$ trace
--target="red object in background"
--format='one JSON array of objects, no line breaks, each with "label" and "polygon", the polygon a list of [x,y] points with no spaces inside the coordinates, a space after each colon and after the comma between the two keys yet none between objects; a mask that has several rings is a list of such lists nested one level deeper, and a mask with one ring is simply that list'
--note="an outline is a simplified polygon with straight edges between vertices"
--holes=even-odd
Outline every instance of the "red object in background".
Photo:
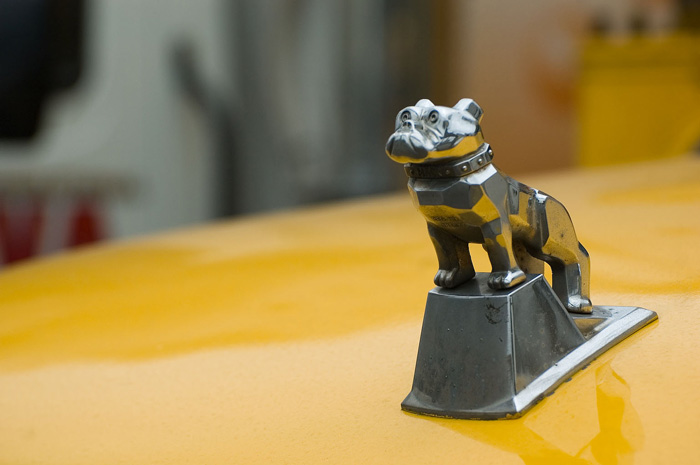
[{"label": "red object in background", "polygon": [[[41,253],[93,243],[104,238],[102,215],[97,200],[83,198],[76,200],[70,207],[67,215],[57,221],[53,215],[47,215],[48,205],[44,198],[37,196],[2,196],[0,200],[0,244],[1,260],[4,265],[33,257]],[[47,234],[53,237],[54,248],[46,249]]]},{"label": "red object in background", "polygon": [[43,199],[37,198],[18,199],[5,197],[0,199],[0,246],[5,264],[32,257],[37,253],[44,221],[43,208],[44,204]]},{"label": "red object in background", "polygon": [[69,232],[66,246],[73,247],[98,241],[103,238],[103,230],[100,212],[96,201],[87,199],[80,199],[77,203],[74,209],[69,222]]}]

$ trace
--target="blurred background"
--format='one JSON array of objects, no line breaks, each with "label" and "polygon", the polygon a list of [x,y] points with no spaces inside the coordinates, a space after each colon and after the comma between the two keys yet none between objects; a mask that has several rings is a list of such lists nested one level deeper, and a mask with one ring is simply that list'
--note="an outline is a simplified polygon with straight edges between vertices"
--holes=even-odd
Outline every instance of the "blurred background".
[{"label": "blurred background", "polygon": [[406,181],[403,171],[384,155],[383,148],[398,110],[426,96],[438,104],[453,105],[462,97],[472,97],[485,109],[484,134],[494,149],[497,165],[509,174],[650,160],[693,152],[700,143],[700,1],[694,0],[463,0],[0,0],[0,262],[4,264],[100,240],[142,234],[221,218],[402,189]]}]

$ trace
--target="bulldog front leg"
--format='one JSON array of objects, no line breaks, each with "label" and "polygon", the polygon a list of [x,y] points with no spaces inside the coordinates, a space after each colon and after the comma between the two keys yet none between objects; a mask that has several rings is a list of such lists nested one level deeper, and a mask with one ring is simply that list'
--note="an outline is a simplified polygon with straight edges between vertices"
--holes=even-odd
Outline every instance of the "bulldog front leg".
[{"label": "bulldog front leg", "polygon": [[434,279],[435,284],[440,287],[453,288],[458,286],[475,277],[475,272],[467,243],[455,237],[451,234],[437,227],[428,222],[428,228],[429,234],[437,254],[439,265],[439,269]]},{"label": "bulldog front leg", "polygon": [[492,266],[492,271],[488,280],[488,285],[493,289],[504,289],[512,287],[522,282],[526,279],[525,273],[518,266],[513,252],[512,241],[512,233],[510,225],[507,221],[507,215],[502,214],[500,218],[494,220],[482,226],[482,232],[484,239],[484,248],[487,252]]}]

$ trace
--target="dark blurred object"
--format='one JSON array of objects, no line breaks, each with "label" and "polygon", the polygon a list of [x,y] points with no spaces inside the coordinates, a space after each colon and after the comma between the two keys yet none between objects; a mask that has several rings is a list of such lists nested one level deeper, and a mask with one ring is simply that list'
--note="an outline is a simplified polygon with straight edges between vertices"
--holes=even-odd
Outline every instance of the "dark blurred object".
[{"label": "dark blurred object", "polygon": [[235,151],[235,138],[236,130],[231,109],[221,91],[204,77],[196,48],[190,41],[182,40],[174,45],[171,56],[173,73],[179,88],[185,99],[200,116],[209,130],[215,156],[215,170],[217,177],[213,181],[212,191],[214,196],[214,211],[217,216],[222,217],[236,213],[236,201],[230,193],[229,181],[233,174],[237,172],[237,165],[238,155]]},{"label": "dark blurred object", "polygon": [[230,41],[233,45],[231,71],[233,78],[231,123],[234,127],[235,157],[221,173],[223,212],[227,214],[250,212],[377,193],[399,188],[405,181],[395,174],[390,162],[379,156],[386,137],[392,130],[393,115],[408,102],[429,94],[431,24],[430,5],[420,0],[344,0],[333,2],[322,0],[291,0],[280,2],[243,0],[227,4],[232,22]]},{"label": "dark blurred object", "polygon": [[51,93],[75,85],[81,75],[83,60],[83,31],[85,0],[0,0],[0,138],[20,140],[33,138],[40,126],[44,102]]},{"label": "dark blurred object", "polygon": [[680,0],[679,3],[680,12],[679,29],[682,30],[695,32],[700,31],[700,0]]}]

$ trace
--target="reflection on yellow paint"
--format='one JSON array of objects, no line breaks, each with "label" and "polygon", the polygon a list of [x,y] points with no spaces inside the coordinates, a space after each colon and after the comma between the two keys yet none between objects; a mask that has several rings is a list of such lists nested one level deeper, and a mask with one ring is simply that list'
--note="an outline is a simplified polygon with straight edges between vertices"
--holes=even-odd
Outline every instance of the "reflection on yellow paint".
[{"label": "reflection on yellow paint", "polygon": [[[571,398],[554,402],[545,401],[524,417],[516,420],[489,422],[427,419],[471,438],[519,455],[526,464],[622,464],[633,463],[634,452],[642,448],[644,440],[644,434],[639,416],[632,405],[630,387],[611,367],[609,361],[600,366],[593,372],[583,372],[577,378],[574,392],[567,393]],[[564,402],[568,406],[567,411],[561,408]]]},{"label": "reflection on yellow paint", "polygon": [[633,455],[635,451],[641,449],[644,441],[644,434],[639,417],[632,405],[630,399],[630,386],[612,369],[608,363],[598,368],[596,375],[598,383],[597,388],[597,402],[600,432],[589,444],[590,451],[598,463],[611,464],[633,463]]}]

